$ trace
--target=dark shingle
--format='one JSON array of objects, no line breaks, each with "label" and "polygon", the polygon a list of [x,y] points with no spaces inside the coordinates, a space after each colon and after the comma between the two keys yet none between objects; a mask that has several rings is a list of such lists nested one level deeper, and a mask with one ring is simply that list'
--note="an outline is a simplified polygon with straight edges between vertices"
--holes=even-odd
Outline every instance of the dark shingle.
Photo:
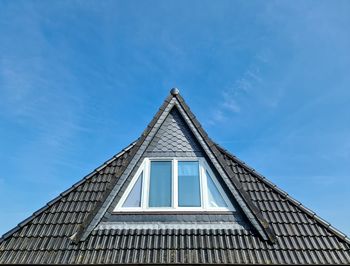
[{"label": "dark shingle", "polygon": [[[34,264],[95,264],[99,263],[112,264],[147,264],[156,263],[160,264],[183,263],[206,264],[210,263],[251,264],[350,264],[350,243],[346,237],[297,201],[216,144],[210,143],[211,147],[215,148],[217,155],[229,170],[231,182],[236,182],[272,229],[277,238],[274,244],[264,240],[251,228],[229,229],[215,228],[187,229],[164,228],[156,229],[94,229],[84,241],[74,245],[70,238],[101,201],[112,181],[118,184],[120,175],[128,164],[129,159],[137,152],[139,146],[134,143],[122,152],[111,159],[23,222],[13,230],[3,236],[0,245],[0,264],[13,264],[17,263]],[[223,216],[213,217],[209,215],[193,216],[179,216],[179,221],[197,222],[222,221],[228,223],[233,221]],[[149,216],[147,220],[153,223],[157,217]],[[195,125],[199,125],[194,116],[189,114]],[[152,125],[145,130],[144,137],[152,129]],[[169,97],[162,107],[164,109],[170,101]],[[178,100],[183,103],[183,99],[179,96]],[[172,145],[166,138],[167,145]],[[157,116],[151,124],[157,121]],[[180,140],[176,145],[182,145]]]}]

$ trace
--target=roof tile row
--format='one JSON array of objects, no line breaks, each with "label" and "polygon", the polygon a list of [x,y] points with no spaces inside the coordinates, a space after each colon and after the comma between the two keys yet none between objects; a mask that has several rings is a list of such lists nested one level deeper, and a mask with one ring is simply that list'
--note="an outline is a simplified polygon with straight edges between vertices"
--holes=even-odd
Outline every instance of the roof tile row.
[{"label": "roof tile row", "polygon": [[295,250],[282,250],[275,252],[271,250],[267,250],[262,252],[255,250],[245,250],[239,249],[227,251],[216,249],[184,249],[178,250],[166,249],[121,249],[117,250],[98,250],[88,251],[84,250],[76,251],[72,250],[56,251],[37,251],[29,252],[23,251],[7,253],[3,260],[3,263],[10,263],[13,261],[18,261],[18,263],[47,264],[59,264],[63,262],[70,264],[130,264],[176,264],[181,263],[208,264],[298,264],[346,264],[349,260],[349,256],[344,255],[344,253],[339,251]]},{"label": "roof tile row", "polygon": [[149,229],[119,230],[115,229],[103,230],[94,230],[87,240],[76,245],[71,242],[69,238],[76,232],[79,225],[88,215],[102,195],[113,175],[112,169],[117,173],[118,167],[127,155],[127,150],[122,156],[114,158],[88,178],[53,202],[34,217],[26,222],[9,237],[0,243],[0,263],[58,263],[62,264],[103,263],[226,263],[303,264],[343,264],[350,263],[350,245],[330,228],[328,224],[316,219],[313,213],[305,211],[298,202],[295,202],[254,173],[247,173],[246,169],[230,157],[226,155],[227,165],[233,165],[237,173],[242,172],[238,176],[244,188],[271,226],[277,237],[277,242],[273,246],[260,238],[255,232],[248,230],[208,229],[163,229],[153,230]]},{"label": "roof tile row", "polygon": [[279,236],[275,245],[269,245],[265,242],[260,240],[257,236],[242,230],[213,229],[201,230],[194,229],[190,230],[167,229],[149,230],[140,229],[130,230],[124,230],[113,229],[111,230],[95,230],[88,239],[78,245],[72,245],[67,237],[55,236],[42,236],[21,238],[14,237],[2,247],[2,250],[26,250],[30,251],[43,250],[71,249],[76,250],[109,249],[209,249],[221,249],[225,250],[238,249],[277,250],[348,250],[348,246],[341,242],[336,237],[314,236]]}]

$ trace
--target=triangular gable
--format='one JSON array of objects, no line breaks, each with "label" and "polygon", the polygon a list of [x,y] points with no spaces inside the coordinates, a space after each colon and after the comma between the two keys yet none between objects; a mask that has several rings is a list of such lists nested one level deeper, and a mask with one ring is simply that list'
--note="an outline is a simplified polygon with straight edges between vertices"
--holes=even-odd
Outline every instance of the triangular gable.
[{"label": "triangular gable", "polygon": [[[226,211],[235,212],[234,216],[241,220],[244,215],[236,208],[237,204],[230,193],[225,192],[208,163],[205,157],[204,151],[175,106],[171,110],[151,141],[140,160],[125,182],[109,208],[102,219],[103,222],[114,221],[119,212],[152,212],[156,211],[161,212],[168,211],[172,212],[177,211],[195,211],[199,212],[204,211],[211,212]],[[153,207],[149,208],[150,182],[150,170],[152,162],[160,160],[158,159],[174,164],[170,166],[172,174],[168,179],[172,181],[167,184],[167,188],[172,190],[169,194],[164,191],[170,197],[169,205],[157,210]],[[177,168],[185,163],[191,160],[196,176],[191,179],[193,183],[190,187],[195,190],[188,191],[188,183],[181,187],[181,182],[179,182],[178,175],[183,168]],[[184,198],[195,200],[191,203],[187,202],[188,206],[183,202]],[[160,196],[158,189],[155,195]],[[179,200],[179,195],[182,195]]]},{"label": "triangular gable", "polygon": [[195,137],[177,109],[178,108],[173,108],[169,113],[152,140],[145,152],[145,156],[151,157],[154,156],[176,156],[178,157],[203,156],[203,150]]},{"label": "triangular gable", "polygon": [[234,156],[216,144],[213,145],[233,174],[228,177],[237,179],[250,198],[263,214],[276,234],[276,241],[273,246],[265,242],[262,238],[248,230],[238,230],[226,227],[219,228],[197,228],[196,225],[187,227],[182,230],[157,227],[156,223],[153,229],[141,230],[133,228],[126,223],[124,229],[114,229],[102,228],[91,232],[87,241],[82,241],[73,246],[69,238],[77,231],[79,224],[90,220],[92,210],[98,210],[112,189],[108,184],[117,183],[139,148],[135,142],[119,153],[39,210],[0,238],[0,264],[58,264],[62,265],[75,264],[199,264],[233,264],[316,265],[332,265],[337,264],[348,265],[350,261],[350,239],[296,200]]},{"label": "triangular gable", "polygon": [[57,265],[128,264],[204,264],[271,265],[332,265],[337,264],[346,265],[350,264],[350,240],[343,234],[252,169],[220,147],[216,146],[219,151],[225,158],[227,164],[233,170],[245,189],[266,217],[276,233],[277,239],[274,245],[269,245],[257,235],[245,230],[199,228],[188,226],[187,230],[168,229],[136,230],[126,223],[124,229],[114,230],[103,229],[93,230],[88,240],[73,246],[69,238],[97,201],[111,178],[120,176],[120,170],[131,153],[135,144],[115,156],[77,184],[1,238],[0,243],[0,264],[53,264]]},{"label": "triangular gable", "polygon": [[119,191],[127,179],[140,161],[140,160],[154,138],[160,127],[166,119],[171,111],[175,108],[187,125],[198,142],[215,169],[217,171],[248,219],[262,237],[266,240],[274,241],[275,236],[268,224],[254,204],[253,204],[248,195],[243,189],[240,183],[234,176],[232,172],[226,165],[224,160],[214,144],[208,137],[206,133],[188,107],[181,96],[175,92],[168,96],[164,103],[144,132],[136,144],[136,150],[130,159],[130,162],[125,166],[125,170],[119,179],[117,183],[112,183],[106,192],[101,202],[89,216],[75,235],[74,237],[75,241],[80,241],[85,239],[101,220],[104,215],[115,199]]}]

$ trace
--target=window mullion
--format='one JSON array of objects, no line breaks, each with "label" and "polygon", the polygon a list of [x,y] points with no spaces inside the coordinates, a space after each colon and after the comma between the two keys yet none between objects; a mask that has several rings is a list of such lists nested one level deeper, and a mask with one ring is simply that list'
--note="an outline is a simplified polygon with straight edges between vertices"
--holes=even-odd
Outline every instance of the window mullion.
[{"label": "window mullion", "polygon": [[173,169],[172,173],[173,183],[173,208],[177,209],[178,207],[178,161],[179,160],[175,159],[173,161]]},{"label": "window mullion", "polygon": [[202,192],[203,208],[206,209],[208,208],[208,194],[207,179],[205,171],[205,168],[201,159],[200,168],[201,184],[202,188]]},{"label": "window mullion", "polygon": [[141,205],[143,209],[149,208],[148,207],[149,194],[150,186],[150,166],[150,160],[148,159],[146,159],[144,167],[144,179],[143,194],[142,203]]}]

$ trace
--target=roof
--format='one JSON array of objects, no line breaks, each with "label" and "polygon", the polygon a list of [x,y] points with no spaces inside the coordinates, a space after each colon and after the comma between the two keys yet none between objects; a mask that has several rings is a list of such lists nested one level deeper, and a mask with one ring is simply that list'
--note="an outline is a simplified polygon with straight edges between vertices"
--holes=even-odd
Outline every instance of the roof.
[{"label": "roof", "polygon": [[[55,199],[2,237],[0,245],[0,264],[24,263],[29,264],[94,264],[98,263],[113,264],[177,264],[182,263],[209,264],[350,264],[350,240],[344,235],[291,197],[237,158],[210,140],[180,96],[170,95],[149,126],[140,138]],[[202,134],[227,175],[230,181],[245,199],[260,221],[269,225],[264,227],[274,238],[274,242],[264,238],[257,228],[204,227],[198,228],[191,227],[171,228],[156,227],[148,229],[128,226],[119,229],[97,226],[99,222],[96,217],[115,187],[121,186],[120,180],[147,137],[170,102],[175,97],[187,110],[187,114],[196,128]],[[82,235],[87,234],[85,239],[76,243],[72,241],[72,236],[78,232]],[[89,231],[89,226],[94,228]]]},{"label": "roof", "polygon": [[169,115],[171,114],[174,109],[179,112],[184,122],[191,131],[193,135],[201,146],[202,150],[206,155],[218,173],[221,179],[230,191],[231,197],[235,199],[239,206],[256,230],[264,240],[268,240],[272,242],[275,240],[275,236],[267,222],[253,203],[248,195],[244,190],[240,182],[234,175],[231,170],[226,164],[222,156],[218,151],[212,140],[208,136],[182,97],[178,93],[174,94],[172,93],[166,99],[163,104],[139,139],[136,141],[134,153],[129,157],[129,161],[120,170],[120,174],[118,178],[112,179],[111,183],[102,197],[100,201],[81,225],[78,231],[74,236],[75,242],[84,241],[101,221],[107,211],[116,198],[118,199],[119,192],[125,189],[125,183],[130,179],[138,164],[141,162],[143,154],[147,153],[149,147]]}]

